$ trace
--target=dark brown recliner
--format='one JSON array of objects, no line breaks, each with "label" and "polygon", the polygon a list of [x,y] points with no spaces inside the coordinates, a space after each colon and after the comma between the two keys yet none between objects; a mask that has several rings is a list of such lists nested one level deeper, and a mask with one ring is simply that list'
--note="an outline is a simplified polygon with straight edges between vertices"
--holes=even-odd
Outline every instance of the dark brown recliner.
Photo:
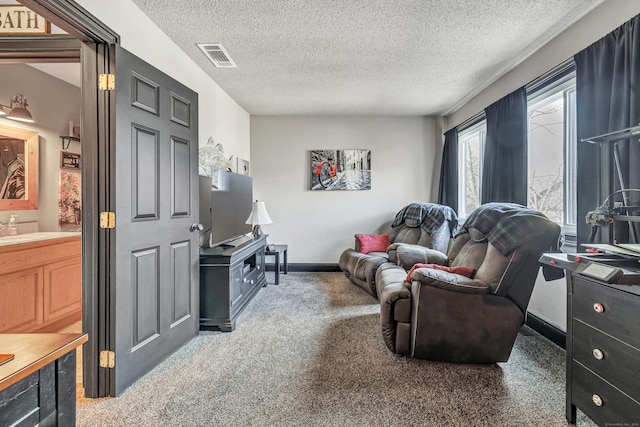
[{"label": "dark brown recliner", "polygon": [[429,259],[440,259],[446,252],[454,230],[457,226],[457,215],[450,207],[431,203],[411,203],[397,213],[389,233],[390,245],[385,252],[361,253],[356,238],[355,248],[345,249],[339,259],[339,267],[352,282],[356,284],[375,297],[377,297],[375,281],[376,272],[379,266],[389,261],[396,262],[399,246],[404,246],[400,251],[406,258],[411,256],[418,262],[425,262]]},{"label": "dark brown recliner", "polygon": [[385,343],[392,352],[416,358],[463,363],[490,363],[507,361],[519,330],[525,319],[528,304],[540,266],[538,260],[543,252],[558,249],[561,228],[542,214],[519,205],[503,203],[488,203],[475,210],[460,229],[448,253],[449,266],[472,267],[475,272],[471,278],[431,268],[418,268],[411,273],[411,282],[405,282],[406,269],[391,262],[378,267],[376,278],[378,296],[381,306],[381,327]]}]

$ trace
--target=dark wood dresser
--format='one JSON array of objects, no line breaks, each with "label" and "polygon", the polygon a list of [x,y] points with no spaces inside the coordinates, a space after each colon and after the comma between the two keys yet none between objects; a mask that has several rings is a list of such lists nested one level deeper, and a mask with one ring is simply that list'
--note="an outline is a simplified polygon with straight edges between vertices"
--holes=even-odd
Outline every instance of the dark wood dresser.
[{"label": "dark wood dresser", "polygon": [[568,309],[566,353],[567,357],[566,378],[567,420],[572,423],[576,423],[576,407],[582,411],[600,426],[612,425],[640,425],[640,285],[630,285],[608,284],[567,270]]},{"label": "dark wood dresser", "polygon": [[266,235],[262,235],[253,238],[249,241],[235,247],[228,247],[222,246],[200,250],[200,330],[219,330],[225,332],[230,332],[234,330],[237,317],[262,287],[266,285],[265,270],[265,257]]}]

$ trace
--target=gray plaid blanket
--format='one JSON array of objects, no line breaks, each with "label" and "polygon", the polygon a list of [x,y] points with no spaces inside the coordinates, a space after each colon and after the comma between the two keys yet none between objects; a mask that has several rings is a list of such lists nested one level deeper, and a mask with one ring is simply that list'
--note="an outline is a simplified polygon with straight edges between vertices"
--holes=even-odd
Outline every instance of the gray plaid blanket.
[{"label": "gray plaid blanket", "polygon": [[407,218],[416,221],[425,232],[431,234],[439,228],[445,221],[448,221],[451,235],[457,226],[457,215],[453,209],[447,206],[429,203],[419,203],[415,202],[406,206],[398,212],[391,226],[394,228],[404,223]]},{"label": "gray plaid blanket", "polygon": [[[557,250],[558,244],[559,226],[550,220],[542,213],[517,204],[509,203],[486,203],[472,212],[457,232],[455,237],[466,232],[470,227],[475,228],[487,236],[488,241],[494,245],[504,256],[534,236],[531,230],[536,230],[535,236],[539,237],[543,235],[549,236],[549,244],[550,250]],[[545,231],[554,231],[557,233],[549,233]]]}]

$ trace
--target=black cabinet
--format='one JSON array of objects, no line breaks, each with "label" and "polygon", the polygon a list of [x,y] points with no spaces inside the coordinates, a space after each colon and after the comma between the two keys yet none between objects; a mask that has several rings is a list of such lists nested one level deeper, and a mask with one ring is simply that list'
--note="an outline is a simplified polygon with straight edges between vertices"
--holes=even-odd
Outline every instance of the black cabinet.
[{"label": "black cabinet", "polygon": [[226,332],[233,331],[237,318],[249,302],[266,283],[264,271],[266,235],[251,238],[252,239],[235,247],[220,246],[212,248],[200,248],[200,330],[220,330]]},{"label": "black cabinet", "polygon": [[640,334],[638,330],[640,323],[640,286],[609,284],[571,272],[568,281],[567,362],[567,419],[574,424],[576,420],[576,408],[580,408],[585,414],[599,425],[636,425],[640,419],[640,384],[637,380],[637,373],[640,368]]}]

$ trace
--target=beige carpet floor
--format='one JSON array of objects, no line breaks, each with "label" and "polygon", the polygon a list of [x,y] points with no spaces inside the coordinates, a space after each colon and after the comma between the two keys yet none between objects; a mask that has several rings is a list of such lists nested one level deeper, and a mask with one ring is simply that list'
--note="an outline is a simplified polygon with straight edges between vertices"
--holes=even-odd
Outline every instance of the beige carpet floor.
[{"label": "beige carpet floor", "polygon": [[[508,362],[489,365],[463,365],[410,359],[389,353],[382,339],[379,324],[379,307],[376,300],[351,283],[340,273],[291,273],[281,276],[280,286],[270,285],[262,289],[239,318],[233,333],[203,332],[117,398],[78,399],[77,426],[447,426],[565,426],[565,351],[528,328],[523,328]],[[578,426],[594,426],[589,419],[579,413]]]}]

